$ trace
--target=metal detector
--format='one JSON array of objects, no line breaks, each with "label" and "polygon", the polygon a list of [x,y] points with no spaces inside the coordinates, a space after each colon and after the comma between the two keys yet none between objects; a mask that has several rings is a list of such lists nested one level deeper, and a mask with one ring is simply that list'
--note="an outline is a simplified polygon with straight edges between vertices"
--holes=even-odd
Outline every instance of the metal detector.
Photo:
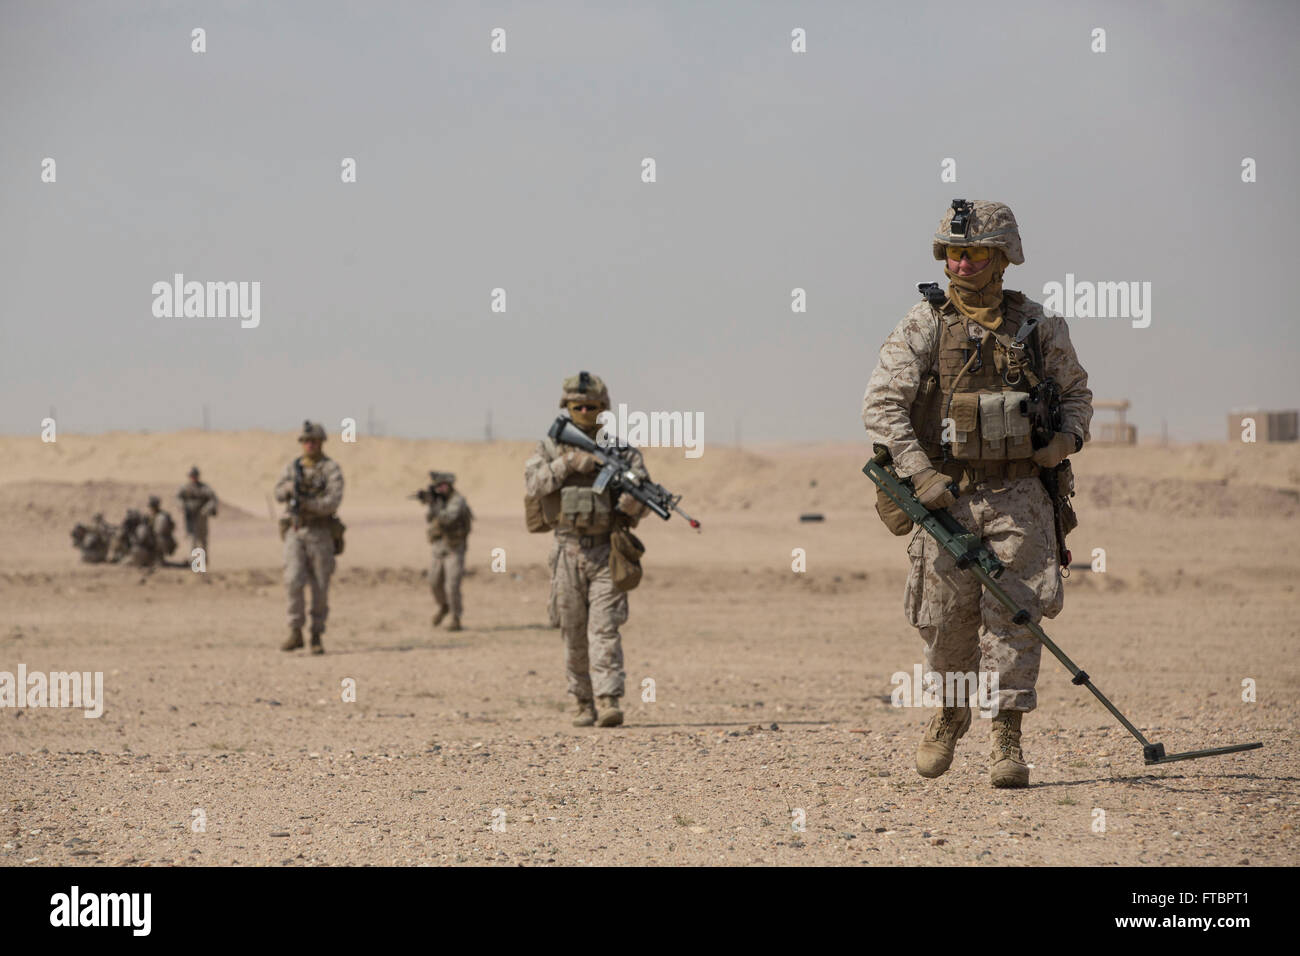
[{"label": "metal detector", "polygon": [[880,449],[862,470],[915,523],[928,533],[953,556],[958,569],[972,571],[989,592],[1013,614],[1012,622],[1024,626],[1071,672],[1073,684],[1086,687],[1142,746],[1145,765],[1152,765],[1259,749],[1264,745],[1258,742],[1168,754],[1162,743],[1149,741],[1093,684],[1089,675],[1075,664],[1030,617],[1030,612],[1018,605],[995,581],[1004,572],[1004,566],[976,535],[968,531],[945,509],[929,510],[915,497],[908,485],[898,478],[889,467],[890,457],[887,449]]}]

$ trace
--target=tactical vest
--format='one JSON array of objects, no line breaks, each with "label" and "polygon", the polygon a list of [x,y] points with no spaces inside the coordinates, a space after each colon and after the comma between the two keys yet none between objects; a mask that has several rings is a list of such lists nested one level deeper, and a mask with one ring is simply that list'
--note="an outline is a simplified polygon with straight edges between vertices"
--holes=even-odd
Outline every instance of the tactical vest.
[{"label": "tactical vest", "polygon": [[[941,310],[930,304],[940,324],[939,343],[932,367],[924,375],[911,411],[912,426],[925,452],[940,470],[959,478],[962,472],[977,480],[987,477],[1029,477],[1039,470],[1032,460],[1031,422],[1025,406],[1031,388],[1043,380],[1043,364],[1037,328],[1019,342],[1014,341],[1026,316],[1025,299],[1020,292],[1005,291],[1003,325],[993,333],[973,323],[948,303]],[[983,337],[972,338],[972,327]],[[945,436],[945,420],[951,423]]]},{"label": "tactical vest", "polygon": [[[554,527],[557,532],[582,536],[608,535],[612,528],[612,500],[608,488],[598,493],[592,487],[598,475],[598,470],[585,474],[571,473],[564,480],[561,488],[537,502],[536,512],[540,517],[540,523],[529,515],[529,529],[544,530]],[[547,436],[544,440],[546,449],[552,460],[561,456],[567,451]]]},{"label": "tactical vest", "polygon": [[194,485],[186,483],[178,492],[178,496],[181,500],[186,514],[196,513],[204,507],[207,503],[210,492],[205,484]]},{"label": "tactical vest", "polygon": [[[328,488],[328,481],[324,465],[333,460],[323,455],[313,464],[309,464],[299,456],[294,462],[302,462],[302,477],[300,483],[300,493],[303,498],[314,498],[325,494]],[[336,524],[341,524],[334,513],[328,515],[308,514],[299,514],[296,527],[322,527],[331,529],[332,535]],[[293,520],[287,515],[280,519],[282,537]],[[336,553],[340,553],[336,546]]]},{"label": "tactical vest", "polygon": [[[458,519],[450,525],[445,526],[436,518],[429,520],[429,538],[431,542],[441,540],[452,547],[458,547],[465,543],[471,531],[473,515],[467,503],[462,499],[463,509]],[[453,492],[454,496],[461,497],[458,492]],[[451,502],[450,496],[447,505]]]}]

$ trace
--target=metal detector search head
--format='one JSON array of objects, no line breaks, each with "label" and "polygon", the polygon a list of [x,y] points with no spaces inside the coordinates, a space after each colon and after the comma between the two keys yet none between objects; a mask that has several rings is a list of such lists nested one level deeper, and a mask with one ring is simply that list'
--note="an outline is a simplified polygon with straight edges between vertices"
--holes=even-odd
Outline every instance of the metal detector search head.
[{"label": "metal detector search head", "polygon": [[1258,742],[1172,754],[1166,754],[1162,743],[1146,743],[1143,748],[1145,765],[1150,765],[1226,754],[1262,748],[1262,742]]}]

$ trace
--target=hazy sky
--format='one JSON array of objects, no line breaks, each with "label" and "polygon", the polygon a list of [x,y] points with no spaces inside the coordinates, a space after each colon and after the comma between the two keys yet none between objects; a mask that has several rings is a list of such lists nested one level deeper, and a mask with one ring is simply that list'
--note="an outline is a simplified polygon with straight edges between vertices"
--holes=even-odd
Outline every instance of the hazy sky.
[{"label": "hazy sky", "polygon": [[[1296,93],[1300,88],[1300,3],[866,3],[862,2],[65,3],[2,1],[0,17],[0,432],[35,434],[52,405],[62,431],[196,427],[207,403],[213,428],[293,428],[304,418],[376,417],[389,435],[478,438],[490,407],[499,437],[539,437],[555,414],[561,378],[583,367],[606,378],[615,404],[704,412],[706,441],[730,441],[738,417],[746,439],[864,439],[859,403],[882,340],[917,299],[915,282],[943,279],[929,239],[953,196],[1005,200],[1020,220],[1027,263],[1008,271],[1006,284],[1041,300],[1044,283],[1066,278],[1152,283],[1151,327],[1136,330],[1127,319],[1073,319],[1070,331],[1098,398],[1128,397],[1141,432],[1187,439],[1223,437],[1230,406],[1300,406],[1295,278],[1287,261],[1300,219]],[[179,271],[192,280],[261,282],[261,326],[244,330],[237,319],[154,318],[152,286]],[[808,313],[791,313],[792,288],[807,289]],[[340,182],[342,158],[357,159],[357,183]],[[492,28],[506,29],[507,53],[489,51]],[[807,30],[807,53],[791,53],[791,29]],[[192,28],[206,29],[207,53],[190,52]],[[658,182],[641,183],[642,158],[656,159]],[[1242,158],[1258,161],[1258,182],[1241,182]],[[957,160],[957,183],[940,182],[943,158]],[[507,290],[507,313],[489,310],[494,287]],[[1107,53],[1091,53],[1093,28],[1106,29]],[[43,158],[57,161],[57,183],[40,181]]]}]

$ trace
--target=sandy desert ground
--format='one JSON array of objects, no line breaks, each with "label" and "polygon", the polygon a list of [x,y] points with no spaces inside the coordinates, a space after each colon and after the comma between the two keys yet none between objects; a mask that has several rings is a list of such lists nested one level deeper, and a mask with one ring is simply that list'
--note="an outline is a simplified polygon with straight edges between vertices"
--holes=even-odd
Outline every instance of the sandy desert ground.
[{"label": "sandy desert ground", "polygon": [[[913,749],[928,712],[890,706],[891,675],[920,663],[920,642],[901,616],[906,540],[891,537],[874,516],[863,445],[712,447],[697,461],[665,448],[646,455],[655,478],[684,494],[704,533],[648,518],[646,573],[624,631],[629,690],[624,728],[579,730],[569,725],[559,634],[545,625],[547,537],[526,534],[521,514],[522,464],[531,443],[461,444],[369,438],[325,446],[346,472],[347,549],[335,578],[326,656],[284,655],[280,545],[266,499],[277,472],[296,451],[292,433],[185,433],[1,438],[0,671],[103,671],[106,708],[98,720],[69,709],[0,709],[0,861],[7,865],[326,864],[615,864],[1296,865],[1300,602],[1300,446],[1213,444],[1087,449],[1076,460],[1082,525],[1070,541],[1077,558],[1104,547],[1108,571],[1070,576],[1065,611],[1047,630],[1142,729],[1174,751],[1261,739],[1259,752],[1146,768],[1134,741],[1045,654],[1038,709],[1024,721],[1033,783],[1027,791],[992,791],[987,782],[987,725],[977,720],[949,773],[933,782],[915,775]],[[75,521],[172,493],[195,462],[222,498],[207,573],[81,565],[67,535]],[[431,468],[454,470],[478,517],[471,543],[465,632],[431,630],[421,506],[406,499]],[[807,573],[791,572],[791,549],[806,549]],[[490,570],[492,548],[505,548],[506,572]],[[1244,679],[1257,681],[1257,701],[1242,701]],[[655,701],[639,699],[644,679],[655,681]],[[340,686],[350,677],[358,699],[344,703]],[[808,510],[825,514],[822,524],[799,523]]]}]

